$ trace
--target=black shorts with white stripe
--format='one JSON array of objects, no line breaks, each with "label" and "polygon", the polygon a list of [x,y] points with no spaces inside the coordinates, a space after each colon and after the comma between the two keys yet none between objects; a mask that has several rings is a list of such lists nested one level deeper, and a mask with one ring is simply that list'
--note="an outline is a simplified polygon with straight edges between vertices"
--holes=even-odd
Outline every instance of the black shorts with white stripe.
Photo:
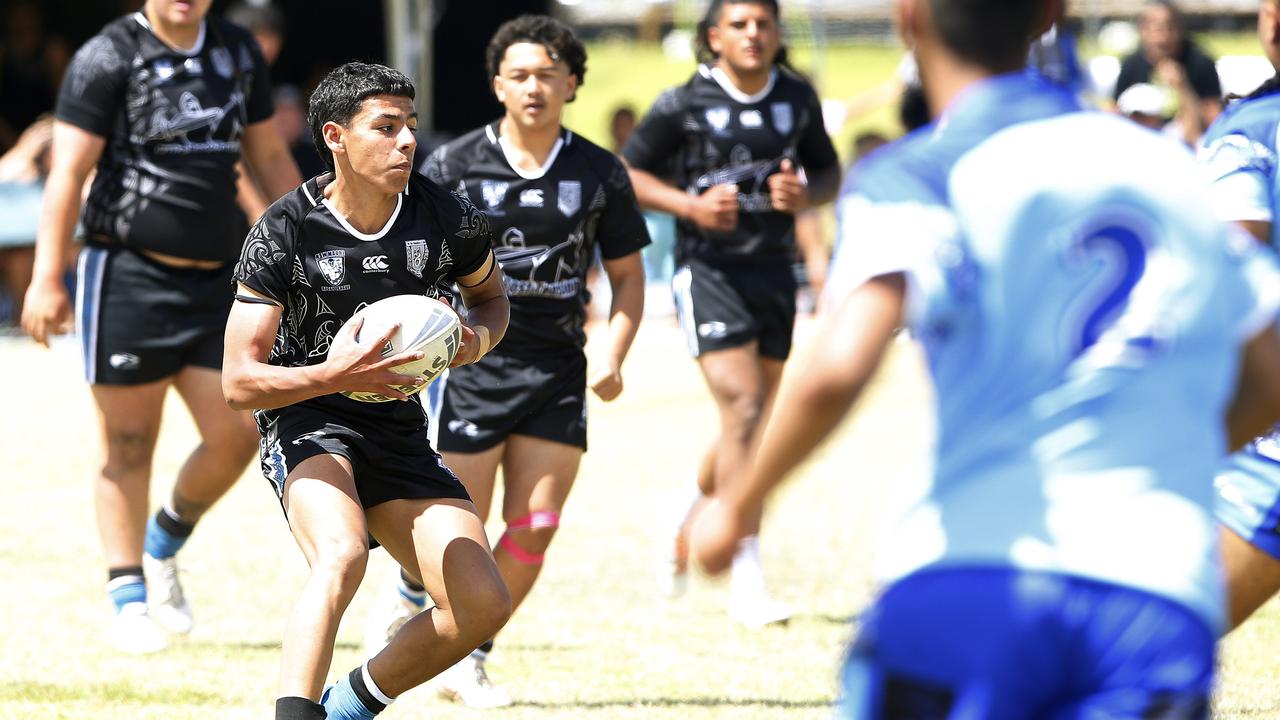
[{"label": "black shorts with white stripe", "polygon": [[689,259],[673,276],[672,285],[678,317],[691,354],[695,357],[707,352],[740,347],[756,341],[761,356],[784,361],[790,353],[796,310],[797,283],[791,267],[785,264],[775,266],[723,263],[712,264],[699,259]]}]

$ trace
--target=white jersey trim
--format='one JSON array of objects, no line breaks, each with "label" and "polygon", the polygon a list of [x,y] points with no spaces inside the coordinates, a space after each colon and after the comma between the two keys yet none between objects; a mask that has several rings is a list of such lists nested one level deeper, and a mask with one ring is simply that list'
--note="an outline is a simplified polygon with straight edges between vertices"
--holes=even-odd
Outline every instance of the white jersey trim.
[{"label": "white jersey trim", "polygon": [[334,206],[326,197],[320,202],[326,207],[348,233],[360,240],[367,241],[379,240],[389,232],[398,217],[403,204],[403,194],[396,194],[396,206],[393,212],[385,224],[380,230],[373,234],[362,233],[351,225],[348,221]]},{"label": "white jersey trim", "polygon": [[732,99],[741,104],[749,105],[758,103],[770,94],[775,86],[778,73],[776,68],[771,70],[768,79],[764,88],[755,94],[748,94],[738,88],[726,74],[718,67],[700,65],[698,70],[700,74],[715,81]]},{"label": "white jersey trim", "polygon": [[134,14],[135,20],[144,28],[150,32],[164,45],[175,52],[190,57],[195,57],[201,53],[205,42],[207,21],[202,20],[200,26],[197,39],[193,47],[189,49],[174,46],[160,38],[155,32],[143,12],[139,11]]},{"label": "white jersey trim", "polygon": [[[565,137],[558,138],[546,160],[538,169],[532,171],[526,170],[519,166],[514,155],[514,151],[510,147],[505,137],[499,137],[497,141],[509,166],[520,177],[527,180],[535,180],[543,178],[553,165],[561,149],[567,144]],[[572,134],[570,132],[567,137],[571,138]]]}]

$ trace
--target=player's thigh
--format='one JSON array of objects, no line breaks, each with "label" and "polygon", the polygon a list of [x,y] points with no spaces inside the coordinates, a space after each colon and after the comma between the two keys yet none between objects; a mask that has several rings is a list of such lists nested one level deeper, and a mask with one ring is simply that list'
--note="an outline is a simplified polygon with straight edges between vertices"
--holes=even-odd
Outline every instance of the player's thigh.
[{"label": "player's thigh", "polygon": [[357,491],[350,461],[337,454],[318,454],[301,461],[289,474],[285,482],[282,500],[292,533],[309,564],[314,568],[319,561],[329,560],[340,563],[363,562],[363,555],[368,551],[367,526]]},{"label": "player's thigh", "polygon": [[461,603],[509,603],[510,599],[495,564],[483,525],[472,502],[451,498],[436,499],[404,499],[385,502],[368,509],[367,514],[370,531],[402,567],[416,569],[425,588],[437,605],[447,607]]},{"label": "player's thigh", "polygon": [[575,481],[584,452],[580,447],[537,437],[516,434],[509,437],[503,460],[504,491],[503,504],[504,519],[509,523],[528,516],[532,512],[561,512]]},{"label": "player's thigh", "polygon": [[460,480],[470,496],[482,521],[488,518],[496,485],[497,469],[502,460],[506,442],[478,452],[441,452],[440,454],[445,464]]},{"label": "player's thigh", "polygon": [[109,463],[123,463],[130,466],[149,463],[160,429],[164,402],[169,383],[166,379],[137,385],[115,385],[95,384],[91,386],[91,393],[98,411],[97,415],[101,439]]},{"label": "player's thigh", "polygon": [[1230,612],[1229,630],[1238,626],[1280,590],[1280,560],[1247,541],[1231,529],[1221,525],[1220,534],[1220,546],[1227,587]]},{"label": "player's thigh", "polygon": [[187,366],[175,376],[173,383],[191,413],[202,439],[208,444],[231,451],[250,453],[258,442],[258,432],[250,412],[231,410],[223,396],[220,371],[199,366]]}]

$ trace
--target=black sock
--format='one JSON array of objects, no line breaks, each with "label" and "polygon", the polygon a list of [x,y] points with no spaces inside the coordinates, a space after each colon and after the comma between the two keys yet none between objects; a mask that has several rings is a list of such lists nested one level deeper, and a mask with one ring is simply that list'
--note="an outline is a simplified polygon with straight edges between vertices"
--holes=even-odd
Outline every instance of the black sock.
[{"label": "black sock", "polygon": [[174,514],[173,514],[162,505],[155,514],[155,519],[159,527],[174,537],[182,538],[186,538],[190,536],[194,530],[195,524],[186,521]]},{"label": "black sock", "polygon": [[494,639],[491,639],[479,645],[478,650],[479,650],[487,655],[492,651],[494,644]]},{"label": "black sock", "polygon": [[325,720],[327,714],[322,706],[306,698],[290,696],[277,698],[275,720]]},{"label": "black sock", "polygon": [[363,674],[363,666],[354,668],[349,675],[349,682],[358,699],[362,702],[369,711],[375,714],[382,712],[387,706],[377,699],[368,688],[364,681]]},{"label": "black sock", "polygon": [[122,567],[108,568],[108,578],[109,582],[118,578],[124,577],[135,576],[141,579],[144,575],[142,566],[128,566]]},{"label": "black sock", "polygon": [[400,574],[401,582],[410,590],[416,593],[423,592],[425,591],[424,586],[419,583],[408,575],[402,568]]}]

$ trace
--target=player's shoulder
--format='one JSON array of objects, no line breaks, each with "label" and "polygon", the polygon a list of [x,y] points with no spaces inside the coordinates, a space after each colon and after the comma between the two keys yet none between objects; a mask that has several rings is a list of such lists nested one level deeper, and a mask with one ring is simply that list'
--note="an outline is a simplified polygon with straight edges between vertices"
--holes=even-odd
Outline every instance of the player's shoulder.
[{"label": "player's shoulder", "polygon": [[580,158],[594,169],[608,171],[621,163],[617,156],[609,150],[597,144],[585,137],[571,130],[566,129],[564,134],[566,145],[566,150]]},{"label": "player's shoulder", "polygon": [[496,136],[492,136],[492,130],[490,125],[486,124],[465,133],[439,146],[432,154],[442,157],[451,156],[465,156],[473,154],[479,149],[484,148],[496,141]]},{"label": "player's shoulder", "polygon": [[273,202],[263,214],[262,219],[268,226],[280,228],[289,227],[295,229],[299,226],[304,218],[318,206],[323,198],[323,187],[331,177],[326,173],[305,181]]},{"label": "player's shoulder", "polygon": [[138,21],[136,12],[118,17],[106,24],[77,50],[73,62],[88,62],[99,66],[108,67],[122,63],[118,61],[112,62],[113,58],[128,58],[136,54],[140,46],[140,32],[145,29]]},{"label": "player's shoulder", "polygon": [[706,80],[700,72],[695,72],[686,82],[665,88],[654,101],[650,112],[663,115],[672,115],[687,111],[690,107],[692,96],[702,82]]},{"label": "player's shoulder", "polygon": [[797,71],[788,66],[780,65],[777,69],[775,84],[775,91],[783,94],[797,96],[805,98],[817,96],[817,92],[811,83]]},{"label": "player's shoulder", "polygon": [[1268,92],[1235,100],[1226,109],[1207,131],[1201,143],[1202,147],[1209,147],[1223,138],[1233,135],[1241,135],[1266,145],[1274,150],[1277,144],[1277,129],[1280,124],[1280,86]]},{"label": "player's shoulder", "polygon": [[933,204],[941,203],[945,196],[946,166],[931,149],[936,133],[936,125],[930,124],[874,151],[860,161],[847,177],[842,195],[856,195],[874,202],[911,202]]},{"label": "player's shoulder", "polygon": [[449,184],[457,181],[468,166],[474,163],[490,142],[486,132],[490,127],[482,126],[450,140],[438,146],[428,154],[426,166],[430,171],[429,178],[439,184]]},{"label": "player's shoulder", "polygon": [[460,218],[466,219],[480,212],[466,195],[449,188],[426,176],[416,173],[411,175],[406,191],[407,201],[428,207],[430,212],[441,221],[442,226],[448,229],[458,224],[455,219]]}]

